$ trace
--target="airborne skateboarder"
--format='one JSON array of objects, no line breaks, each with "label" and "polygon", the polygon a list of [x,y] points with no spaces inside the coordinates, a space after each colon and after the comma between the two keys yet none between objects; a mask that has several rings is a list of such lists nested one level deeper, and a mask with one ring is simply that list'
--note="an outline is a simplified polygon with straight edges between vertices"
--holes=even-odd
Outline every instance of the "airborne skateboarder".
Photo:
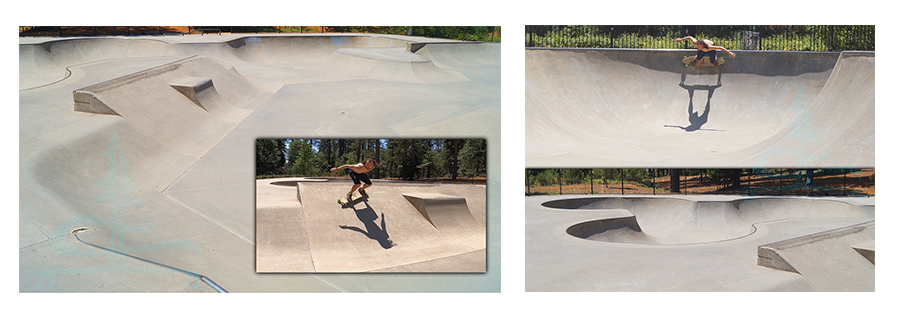
[{"label": "airborne skateboarder", "polygon": [[687,41],[691,41],[698,51],[694,59],[690,64],[692,66],[698,63],[704,56],[708,56],[710,61],[713,66],[717,66],[718,62],[716,56],[716,50],[721,50],[728,54],[730,58],[734,58],[736,55],[725,48],[720,46],[715,46],[713,42],[705,39],[701,40],[698,40],[690,36],[687,36],[682,38],[676,38],[675,42]]},{"label": "airborne skateboarder", "polygon": [[[331,173],[341,169],[347,169],[351,179],[353,180],[354,185],[348,193],[345,199],[349,202],[354,191],[359,190],[360,195],[367,196],[365,189],[371,186],[373,184],[366,173],[377,167],[377,163],[374,159],[370,158],[361,163],[350,165],[344,165],[330,169]],[[365,182],[365,185],[360,184]]]}]

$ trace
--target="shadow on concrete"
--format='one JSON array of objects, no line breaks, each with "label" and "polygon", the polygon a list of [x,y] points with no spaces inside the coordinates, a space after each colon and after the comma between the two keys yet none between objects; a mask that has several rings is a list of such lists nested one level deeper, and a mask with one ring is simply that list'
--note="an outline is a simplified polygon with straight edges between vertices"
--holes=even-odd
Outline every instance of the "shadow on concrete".
[{"label": "shadow on concrete", "polygon": [[384,214],[382,212],[380,227],[376,222],[378,215],[368,203],[367,201],[363,201],[366,207],[363,209],[359,209],[353,208],[358,218],[366,228],[362,229],[358,227],[344,225],[338,226],[342,229],[350,230],[361,233],[371,239],[375,240],[385,249],[389,249],[395,245],[389,238],[386,227],[385,218]]},{"label": "shadow on concrete", "polygon": [[[689,132],[701,130],[702,125],[707,124],[710,111],[711,99],[716,89],[722,86],[721,81],[722,73],[720,69],[716,85],[685,85],[686,72],[682,72],[679,87],[686,89],[689,94],[689,105],[688,109],[689,125],[684,127],[676,125],[665,125],[665,127],[677,127]],[[694,110],[693,103],[694,91],[699,90],[707,91],[707,101],[702,115]],[[705,131],[722,131],[724,130],[706,129],[702,129]]]}]

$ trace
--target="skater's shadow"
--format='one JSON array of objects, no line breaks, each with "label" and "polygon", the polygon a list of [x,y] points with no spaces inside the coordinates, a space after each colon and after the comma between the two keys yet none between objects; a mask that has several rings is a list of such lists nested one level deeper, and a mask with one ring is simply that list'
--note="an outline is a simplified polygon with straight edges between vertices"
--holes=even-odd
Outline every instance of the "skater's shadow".
[{"label": "skater's shadow", "polygon": [[[685,85],[686,73],[682,73],[679,87],[686,89],[689,94],[689,105],[688,110],[689,126],[665,125],[665,127],[677,127],[689,132],[700,130],[702,126],[708,122],[711,105],[711,100],[715,90],[716,89],[722,86],[721,81],[721,71],[718,75],[717,85]],[[705,107],[702,114],[695,111],[693,104],[694,93],[696,90],[707,91],[707,99]],[[701,129],[705,131],[721,131],[723,130],[707,129]]]},{"label": "skater's shadow", "polygon": [[342,229],[350,230],[361,233],[371,239],[376,240],[384,249],[388,249],[396,245],[390,239],[386,228],[385,217],[382,212],[381,217],[380,227],[376,222],[378,215],[368,203],[367,201],[363,201],[366,207],[363,209],[357,209],[354,207],[353,209],[356,214],[358,219],[364,224],[365,230],[358,227],[344,225],[338,226]]}]

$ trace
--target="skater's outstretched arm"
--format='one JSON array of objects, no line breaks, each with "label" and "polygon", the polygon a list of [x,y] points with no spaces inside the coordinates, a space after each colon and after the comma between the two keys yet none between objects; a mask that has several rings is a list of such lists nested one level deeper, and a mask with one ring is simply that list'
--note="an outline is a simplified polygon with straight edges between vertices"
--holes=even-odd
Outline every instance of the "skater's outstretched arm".
[{"label": "skater's outstretched arm", "polygon": [[361,162],[360,164],[347,165],[343,165],[338,167],[332,168],[330,170],[331,172],[335,172],[338,170],[350,168],[354,168],[354,167],[358,168],[362,167],[362,166]]},{"label": "skater's outstretched arm", "polygon": [[737,56],[734,53],[723,47],[713,45],[715,46],[709,46],[709,49],[714,50],[720,50],[724,52],[729,55],[730,58],[734,58]]}]

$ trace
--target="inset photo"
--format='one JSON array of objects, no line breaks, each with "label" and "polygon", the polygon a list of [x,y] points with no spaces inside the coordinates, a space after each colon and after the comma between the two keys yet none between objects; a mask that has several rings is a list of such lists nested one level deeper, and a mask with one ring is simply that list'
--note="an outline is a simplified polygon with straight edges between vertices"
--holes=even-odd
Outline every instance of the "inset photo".
[{"label": "inset photo", "polygon": [[257,139],[256,145],[256,268],[259,273],[486,273],[486,218],[487,148],[485,139]]}]

